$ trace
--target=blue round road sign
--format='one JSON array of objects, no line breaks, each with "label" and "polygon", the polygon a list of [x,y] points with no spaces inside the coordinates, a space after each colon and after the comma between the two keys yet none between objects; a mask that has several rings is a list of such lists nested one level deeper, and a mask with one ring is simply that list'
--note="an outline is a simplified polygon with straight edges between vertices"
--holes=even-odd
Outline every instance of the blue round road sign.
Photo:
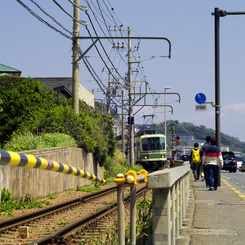
[{"label": "blue round road sign", "polygon": [[198,93],[195,97],[195,101],[199,104],[203,104],[206,100],[206,96],[202,93]]}]

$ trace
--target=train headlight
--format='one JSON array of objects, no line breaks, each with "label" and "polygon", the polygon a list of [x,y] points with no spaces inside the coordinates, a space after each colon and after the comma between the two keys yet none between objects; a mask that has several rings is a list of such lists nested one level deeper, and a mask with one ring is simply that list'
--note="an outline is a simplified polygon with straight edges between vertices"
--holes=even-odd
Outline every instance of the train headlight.
[{"label": "train headlight", "polygon": [[166,155],[161,155],[161,158],[164,158],[165,156]]},{"label": "train headlight", "polygon": [[144,156],[144,159],[148,159],[148,156]]}]

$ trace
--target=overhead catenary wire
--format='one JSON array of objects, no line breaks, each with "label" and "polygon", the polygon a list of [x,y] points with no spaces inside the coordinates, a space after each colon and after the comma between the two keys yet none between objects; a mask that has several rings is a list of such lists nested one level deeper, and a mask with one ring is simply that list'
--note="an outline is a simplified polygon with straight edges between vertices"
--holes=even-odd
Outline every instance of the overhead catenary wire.
[{"label": "overhead catenary wire", "polygon": [[[112,66],[115,70],[116,72],[121,78],[124,82],[126,82],[125,80],[117,70],[113,63],[110,59],[105,49],[100,40],[99,41],[100,43],[102,48],[106,55],[108,59],[109,59]],[[101,55],[96,45],[95,46],[95,47],[98,53],[105,65],[108,70],[109,70],[109,68]],[[96,31],[94,27],[91,19],[88,13],[87,14],[87,10],[86,13],[88,17],[94,31],[96,35],[97,36],[98,36]],[[123,86],[113,74],[112,73],[113,78],[118,81],[118,83],[122,86]],[[89,30],[86,26],[86,28],[91,38],[91,35]]]},{"label": "overhead catenary wire", "polygon": [[[72,37],[70,37],[59,30],[47,22],[39,16],[26,5],[20,0],[15,0],[21,5],[36,18],[43,23],[49,27],[62,35],[67,38],[71,40],[72,40]],[[92,74],[92,73],[90,69],[88,68],[89,66],[87,63],[86,66],[90,72],[91,76]],[[45,12],[44,10],[41,12]],[[41,6],[40,9],[41,11]],[[94,75],[93,77],[95,78]],[[34,4],[34,1],[33,2]],[[87,62],[88,64],[88,61]]]},{"label": "overhead catenary wire", "polygon": [[58,25],[67,32],[72,35],[72,32],[67,29],[61,24],[53,17],[47,13],[47,12],[43,10],[44,9],[39,6],[41,5],[38,5],[35,1],[31,0],[30,1],[36,5],[42,12],[50,18]]},{"label": "overhead catenary wire", "polygon": [[[113,22],[117,27],[121,34],[122,36],[123,34],[124,33],[120,30],[119,26],[116,21],[113,17],[113,16],[110,12],[109,8],[107,6],[104,1],[103,1],[106,7],[108,12],[109,12],[111,17],[112,17]],[[111,34],[109,30],[108,31],[108,26],[106,24],[105,19],[103,13],[104,12],[106,11],[104,11],[102,12],[101,8],[98,9],[101,11],[101,15],[104,21],[104,23],[106,27],[106,29],[107,29],[110,36],[111,36]],[[123,58],[119,52],[119,51],[117,48],[116,50],[125,64],[127,64],[127,63]],[[98,6],[101,6],[98,0],[97,1]],[[126,44],[128,42],[126,38],[125,41]]]},{"label": "overhead catenary wire", "polygon": [[[59,30],[43,19],[35,13],[21,1],[19,0],[16,1],[23,6],[25,8],[35,17],[40,21],[47,25],[49,27],[57,32],[58,32],[65,37],[71,40],[72,40],[72,37],[69,36]],[[125,82],[123,83],[127,84],[127,82],[124,78],[118,71],[114,64],[111,60],[110,57],[105,50],[102,44],[101,45],[103,50],[105,51],[106,55],[106,56],[111,63],[113,67],[117,72],[117,73],[119,76],[118,78],[116,77],[112,74],[113,78],[122,86],[120,87],[125,87],[125,85],[122,85],[119,80],[120,78]],[[34,0],[29,0],[33,3],[45,14],[50,18],[63,29],[70,34],[73,34],[65,28],[54,18],[42,9]],[[91,69],[92,67],[92,65],[88,62],[89,61],[84,59],[87,65],[87,67],[91,67],[88,70],[89,72],[94,74],[93,77],[96,77],[94,69]],[[73,17],[66,12],[57,2],[58,1],[53,0],[54,3],[62,9],[68,16],[72,18]],[[106,86],[103,86],[103,82],[97,78],[97,83],[100,83],[102,88]],[[118,105],[119,102],[116,98],[114,104]],[[105,24],[105,26],[107,22],[102,15],[102,18]],[[141,73],[135,73],[135,79],[139,74]],[[100,8],[103,13],[106,12],[101,8]],[[121,61],[122,60],[125,62],[124,58],[119,60]],[[81,25],[81,21],[77,20],[75,21],[78,21]],[[120,49],[115,49],[117,50],[120,55],[119,50]],[[114,21],[114,17],[111,13],[111,17],[112,15]],[[108,65],[107,64],[107,69],[109,69]],[[97,33],[96,34],[98,37]]]},{"label": "overhead catenary wire", "polygon": [[43,23],[49,27],[62,35],[67,38],[72,40],[72,37],[69,36],[59,30],[47,22],[39,16],[26,5],[20,0],[15,0],[21,5],[36,18]]},{"label": "overhead catenary wire", "polygon": [[71,15],[58,3],[54,0],[52,1],[64,12],[75,21],[85,26],[87,25],[87,22],[85,21],[78,20]]},{"label": "overhead catenary wire", "polygon": [[[103,50],[112,66],[116,72],[121,78],[124,82],[126,82],[124,78],[120,75],[122,74],[119,74],[113,63],[110,59],[105,49],[100,40],[99,41],[99,42]],[[98,36],[90,16],[86,11],[86,13],[89,19],[91,25],[96,35],[97,36]],[[102,56],[99,52],[96,45],[95,46],[97,51],[101,58],[102,59],[103,59]],[[91,36],[90,31],[89,32],[88,28],[86,28],[90,36]],[[104,61],[104,59],[103,61],[106,66],[108,70],[109,70],[109,69],[105,62]],[[117,80],[114,76],[112,73],[113,78]],[[119,83],[122,87],[123,85]],[[91,6],[89,5],[88,5],[89,7]],[[93,11],[92,12],[93,14]]]}]

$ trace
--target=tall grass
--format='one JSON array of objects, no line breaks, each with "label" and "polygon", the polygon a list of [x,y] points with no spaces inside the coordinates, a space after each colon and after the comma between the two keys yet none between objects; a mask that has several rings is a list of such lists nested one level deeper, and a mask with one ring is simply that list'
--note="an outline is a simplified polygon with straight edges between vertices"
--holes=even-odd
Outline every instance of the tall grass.
[{"label": "tall grass", "polygon": [[4,150],[15,151],[15,152],[42,149],[48,148],[59,147],[68,146],[77,147],[77,145],[74,139],[70,136],[66,134],[56,133],[47,134],[43,134],[39,136],[34,136],[31,132],[27,132],[23,134],[18,134],[14,133],[12,136],[11,140],[6,143],[3,147]]},{"label": "tall grass", "polygon": [[124,156],[124,155],[120,150],[116,149],[115,154],[113,158],[108,158],[106,159],[105,170],[105,178],[108,183],[113,183],[113,181],[119,173],[121,174],[125,174],[130,170],[134,170],[136,173],[142,169],[144,168],[140,165],[133,166],[129,163],[127,161]]}]

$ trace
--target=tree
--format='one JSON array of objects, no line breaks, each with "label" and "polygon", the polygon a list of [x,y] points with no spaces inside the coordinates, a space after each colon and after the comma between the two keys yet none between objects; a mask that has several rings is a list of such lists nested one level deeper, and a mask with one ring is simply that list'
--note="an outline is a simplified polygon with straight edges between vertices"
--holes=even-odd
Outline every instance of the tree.
[{"label": "tree", "polygon": [[112,117],[94,112],[92,108],[84,103],[80,103],[80,110],[78,116],[71,107],[72,102],[63,98],[58,98],[56,92],[48,88],[41,83],[30,78],[26,79],[18,77],[4,76],[0,78],[0,88],[2,92],[0,98],[3,102],[3,111],[0,115],[0,142],[3,144],[10,140],[13,132],[20,134],[26,131],[30,132],[35,135],[43,133],[52,133],[56,132],[70,135],[76,140],[78,147],[84,148],[88,152],[94,153],[96,159],[102,164],[107,155],[112,156],[116,147],[116,143],[112,127],[113,124]]}]

